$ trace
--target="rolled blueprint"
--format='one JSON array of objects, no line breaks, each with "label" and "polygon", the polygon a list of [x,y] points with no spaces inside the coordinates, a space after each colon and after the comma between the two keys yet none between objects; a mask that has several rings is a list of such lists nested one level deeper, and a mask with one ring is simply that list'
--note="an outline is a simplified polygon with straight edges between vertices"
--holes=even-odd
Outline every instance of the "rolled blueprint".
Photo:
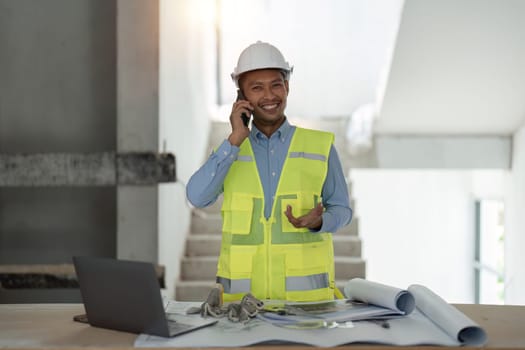
[{"label": "rolled blueprint", "polygon": [[487,339],[486,332],[477,324],[453,306],[448,303],[429,289],[421,285],[411,285],[408,289],[414,296],[416,300],[417,308],[431,320],[435,323],[448,334],[464,345],[475,346],[480,346],[486,343]]},{"label": "rolled blueprint", "polygon": [[413,295],[409,291],[366,280],[359,278],[354,278],[347,282],[344,288],[344,293],[347,298],[392,309],[404,314],[409,314],[415,309],[415,300]]}]

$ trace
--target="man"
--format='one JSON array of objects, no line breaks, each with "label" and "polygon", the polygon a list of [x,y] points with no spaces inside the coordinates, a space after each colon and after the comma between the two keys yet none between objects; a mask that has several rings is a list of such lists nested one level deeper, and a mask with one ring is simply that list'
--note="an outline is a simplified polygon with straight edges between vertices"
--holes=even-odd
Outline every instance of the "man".
[{"label": "man", "polygon": [[[335,286],[333,247],[331,234],[350,222],[352,216],[346,184],[331,133],[304,129],[290,125],[285,116],[285,111],[289,89],[289,78],[293,69],[275,46],[259,41],[243,50],[232,76],[242,97],[233,104],[230,120],[232,130],[229,136],[190,179],[187,189],[187,197],[195,207],[204,207],[214,203],[220,194],[224,194],[222,210],[223,232],[221,249],[216,280],[224,287],[224,301],[240,300],[248,291],[260,299],[309,301],[333,299],[337,290]],[[243,121],[243,116],[254,115],[250,130]]]}]

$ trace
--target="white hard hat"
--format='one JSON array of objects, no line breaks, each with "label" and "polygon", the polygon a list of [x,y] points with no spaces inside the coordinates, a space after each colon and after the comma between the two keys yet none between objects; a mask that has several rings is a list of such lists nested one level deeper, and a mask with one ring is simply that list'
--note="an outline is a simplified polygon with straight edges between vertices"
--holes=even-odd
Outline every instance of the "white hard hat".
[{"label": "white hard hat", "polygon": [[290,66],[288,62],[286,62],[281,52],[274,46],[268,43],[258,41],[243,50],[239,57],[238,62],[231,76],[238,87],[238,80],[241,74],[251,71],[261,69],[279,69],[286,73],[285,79],[288,80],[293,70],[293,66]]}]

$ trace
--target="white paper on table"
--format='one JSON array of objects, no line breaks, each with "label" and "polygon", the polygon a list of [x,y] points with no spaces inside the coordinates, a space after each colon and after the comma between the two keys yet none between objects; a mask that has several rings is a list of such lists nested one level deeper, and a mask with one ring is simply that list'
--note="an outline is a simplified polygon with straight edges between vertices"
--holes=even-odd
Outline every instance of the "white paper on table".
[{"label": "white paper on table", "polygon": [[347,298],[353,299],[399,311],[405,314],[411,313],[415,307],[415,300],[413,295],[408,291],[359,278],[354,278],[347,282],[344,288],[344,293]]},{"label": "white paper on table", "polygon": [[408,289],[415,297],[417,307],[426,317],[430,319],[452,337],[463,344],[471,346],[480,346],[486,343],[487,339],[486,332],[477,324],[453,306],[448,303],[429,289],[420,285],[411,285]]}]

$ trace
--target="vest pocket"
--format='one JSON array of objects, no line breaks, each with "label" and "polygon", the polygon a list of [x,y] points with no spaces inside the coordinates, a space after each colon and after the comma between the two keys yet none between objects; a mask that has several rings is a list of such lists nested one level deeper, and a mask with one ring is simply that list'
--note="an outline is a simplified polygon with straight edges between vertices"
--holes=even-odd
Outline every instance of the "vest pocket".
[{"label": "vest pocket", "polygon": [[293,246],[287,246],[285,264],[286,286],[286,299],[296,301],[313,301],[333,299],[333,289],[329,286],[334,278],[333,273],[333,252],[331,239],[324,241]]},{"label": "vest pocket", "polygon": [[333,260],[333,254],[330,254],[332,242],[328,241],[320,241],[322,242],[308,243],[293,247],[289,246],[287,248],[285,264],[286,276],[303,276],[321,274],[330,272],[330,265]]},{"label": "vest pocket", "polygon": [[230,270],[232,274],[232,278],[251,278],[252,268],[253,264],[253,260],[257,247],[253,246],[237,246],[233,245],[235,246],[231,246],[230,253]]},{"label": "vest pocket", "polygon": [[223,224],[222,228],[224,232],[235,234],[242,234],[246,235],[250,233],[253,211],[253,197],[242,193],[233,193],[229,205],[223,206]]},{"label": "vest pocket", "polygon": [[222,249],[218,264],[218,270],[217,275],[231,280],[240,280],[251,279],[253,262],[254,254],[255,256],[256,247],[246,246],[230,246],[229,249]]}]

